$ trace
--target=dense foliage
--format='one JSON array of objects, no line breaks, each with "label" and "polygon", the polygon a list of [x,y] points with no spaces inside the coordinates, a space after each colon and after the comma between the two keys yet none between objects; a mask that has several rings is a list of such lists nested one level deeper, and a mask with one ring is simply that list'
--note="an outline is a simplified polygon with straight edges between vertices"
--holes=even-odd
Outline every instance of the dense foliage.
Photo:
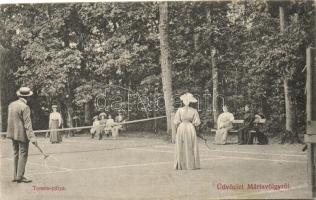
[{"label": "dense foliage", "polygon": [[[58,103],[63,111],[64,119],[68,118],[68,126],[72,125],[70,121],[75,114],[84,119],[85,104],[93,104],[98,95],[106,93],[107,101],[113,101],[112,96],[121,95],[121,110],[132,119],[164,115],[164,109],[155,112],[155,108],[164,106],[159,100],[154,101],[154,97],[162,95],[159,36],[159,15],[158,4],[153,2],[144,3],[96,3],[5,5],[0,6],[1,51],[15,59],[0,66],[2,71],[7,71],[6,76],[16,80],[16,88],[23,84],[29,86],[35,91],[36,97],[33,103],[36,107],[34,115],[38,117],[37,122],[41,124],[39,117],[48,112],[52,103]],[[295,95],[295,110],[297,118],[297,131],[304,133],[305,102],[304,98],[305,76],[302,70],[305,65],[305,50],[313,41],[315,3],[311,1],[268,2],[263,1],[221,2],[214,1],[210,2],[169,2],[169,32],[170,54],[173,76],[173,89],[176,98],[175,107],[180,107],[178,95],[188,90],[199,97],[199,111],[203,122],[201,130],[208,131],[214,125],[211,106],[213,99],[204,94],[212,94],[212,54],[215,48],[216,64],[219,70],[219,87],[220,95],[230,107],[231,111],[239,118],[241,109],[245,103],[253,104],[254,109],[268,119],[267,130],[271,135],[277,135],[284,130],[285,118],[283,79],[287,76],[291,81],[291,88]],[[287,12],[286,20],[287,26],[284,34],[280,33],[278,7],[281,3]],[[142,109],[127,111],[127,94],[134,94],[136,98],[143,97],[141,103],[135,103]],[[96,106],[92,106],[94,115],[99,112]],[[104,108],[111,111],[116,109],[109,107]]]}]

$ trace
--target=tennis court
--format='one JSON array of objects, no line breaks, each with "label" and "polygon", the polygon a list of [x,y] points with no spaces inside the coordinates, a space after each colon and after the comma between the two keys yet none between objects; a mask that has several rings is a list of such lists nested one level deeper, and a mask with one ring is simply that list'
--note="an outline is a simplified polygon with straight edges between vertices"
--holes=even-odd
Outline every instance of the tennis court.
[{"label": "tennis court", "polygon": [[[211,144],[211,150],[207,148],[202,140],[199,140],[201,170],[177,171],[173,169],[174,146],[162,136],[151,134],[124,134],[117,141],[107,137],[100,141],[92,139],[87,135],[65,138],[61,144],[50,144],[48,139],[39,138],[39,144],[50,156],[45,160],[34,146],[30,144],[30,151],[25,176],[34,181],[30,183],[12,183],[12,152],[11,141],[7,139],[1,140],[1,199],[37,200],[46,199],[216,199],[220,198],[227,199],[289,198],[296,199],[311,198],[307,185],[307,171],[306,156],[299,145],[238,145],[234,144],[219,146]],[[255,190],[246,188],[248,184],[283,184],[288,183],[289,188],[280,190],[266,189]],[[225,190],[219,187],[226,184],[244,185],[244,189],[229,189]]]}]

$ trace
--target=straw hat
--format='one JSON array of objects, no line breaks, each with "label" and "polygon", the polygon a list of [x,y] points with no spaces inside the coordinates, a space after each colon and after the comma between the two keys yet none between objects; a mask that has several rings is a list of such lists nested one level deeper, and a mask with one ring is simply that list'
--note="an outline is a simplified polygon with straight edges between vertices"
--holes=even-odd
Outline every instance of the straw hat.
[{"label": "straw hat", "polygon": [[106,113],[103,112],[99,114],[99,117],[104,116],[106,117],[107,116]]},{"label": "straw hat", "polygon": [[197,99],[193,97],[194,96],[190,93],[186,93],[182,95],[181,94],[180,98],[183,102],[184,101],[186,100],[190,102],[195,103],[197,102]]},{"label": "straw hat", "polygon": [[29,87],[22,87],[16,92],[17,96],[24,97],[30,96],[34,94],[33,93]]}]

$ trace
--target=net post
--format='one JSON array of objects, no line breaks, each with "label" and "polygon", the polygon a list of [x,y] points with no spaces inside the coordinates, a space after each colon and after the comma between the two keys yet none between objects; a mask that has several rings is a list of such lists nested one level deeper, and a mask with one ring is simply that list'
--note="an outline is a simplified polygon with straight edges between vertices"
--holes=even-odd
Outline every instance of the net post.
[{"label": "net post", "polygon": [[307,157],[308,179],[308,185],[314,199],[316,196],[316,165],[315,167],[316,159],[316,153],[315,155],[316,149],[316,63],[315,59],[316,55],[316,48],[308,47],[306,50],[306,67],[307,71],[306,86],[307,95],[306,100],[307,125],[306,132],[304,136],[304,140],[308,147]]}]

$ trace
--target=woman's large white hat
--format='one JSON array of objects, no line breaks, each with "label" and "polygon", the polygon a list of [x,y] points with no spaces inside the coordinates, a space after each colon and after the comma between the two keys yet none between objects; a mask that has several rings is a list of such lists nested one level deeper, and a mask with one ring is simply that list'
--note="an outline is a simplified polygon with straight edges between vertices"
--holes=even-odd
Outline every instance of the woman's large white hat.
[{"label": "woman's large white hat", "polygon": [[190,93],[186,93],[182,95],[181,94],[180,98],[183,102],[184,101],[186,100],[190,102],[195,103],[197,102],[197,99],[193,97],[194,96]]}]

